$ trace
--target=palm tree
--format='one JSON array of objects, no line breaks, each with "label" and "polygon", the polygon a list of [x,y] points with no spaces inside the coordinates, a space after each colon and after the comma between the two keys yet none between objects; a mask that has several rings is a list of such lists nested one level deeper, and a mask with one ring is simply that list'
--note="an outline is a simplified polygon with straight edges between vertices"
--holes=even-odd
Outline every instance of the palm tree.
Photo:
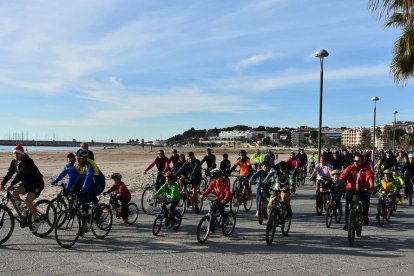
[{"label": "palm tree", "polygon": [[397,27],[402,29],[402,34],[396,41],[394,45],[393,56],[391,64],[391,71],[394,76],[394,81],[398,84],[405,82],[410,78],[414,77],[414,15],[413,11],[414,7],[414,0],[369,0],[369,6],[372,11],[379,12],[380,17],[385,16],[385,27]]}]

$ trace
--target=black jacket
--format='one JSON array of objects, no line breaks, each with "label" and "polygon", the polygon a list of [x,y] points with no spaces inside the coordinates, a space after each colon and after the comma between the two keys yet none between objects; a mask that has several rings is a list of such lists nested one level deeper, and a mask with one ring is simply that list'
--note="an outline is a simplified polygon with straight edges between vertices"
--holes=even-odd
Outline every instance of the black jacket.
[{"label": "black jacket", "polygon": [[12,176],[16,173],[15,177],[11,183],[12,186],[19,182],[25,182],[33,185],[37,185],[43,182],[43,175],[42,175],[32,159],[26,154],[25,154],[22,161],[19,164],[14,158],[9,167],[8,171],[6,175],[2,180],[1,185],[3,186],[10,180]]}]

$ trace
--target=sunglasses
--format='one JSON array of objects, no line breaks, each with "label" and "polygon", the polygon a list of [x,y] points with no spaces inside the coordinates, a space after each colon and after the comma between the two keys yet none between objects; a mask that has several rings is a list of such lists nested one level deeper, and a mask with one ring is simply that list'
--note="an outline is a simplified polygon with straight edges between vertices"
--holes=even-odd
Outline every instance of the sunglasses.
[{"label": "sunglasses", "polygon": [[359,160],[353,160],[354,163],[361,163],[361,161]]}]

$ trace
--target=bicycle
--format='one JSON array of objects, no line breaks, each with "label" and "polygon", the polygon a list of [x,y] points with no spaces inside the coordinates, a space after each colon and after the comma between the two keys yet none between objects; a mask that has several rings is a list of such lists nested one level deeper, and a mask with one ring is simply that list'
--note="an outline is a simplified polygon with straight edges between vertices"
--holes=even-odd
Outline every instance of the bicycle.
[{"label": "bicycle", "polygon": [[321,187],[322,189],[324,185],[324,181],[327,181],[325,180],[318,180],[318,183],[316,193],[316,212],[318,216],[322,216],[324,208],[326,212],[327,209],[327,203],[328,201],[326,195],[326,191],[323,189],[322,193],[320,190]]},{"label": "bicycle", "polygon": [[62,183],[56,187],[60,187],[62,190],[57,194],[55,198],[51,200],[51,202],[55,207],[56,211],[56,215],[59,216],[63,211],[67,210],[70,199],[70,194],[65,188],[66,184],[65,183]]},{"label": "bicycle", "polygon": [[308,169],[309,174],[312,174],[315,168],[315,162],[310,162],[309,165],[309,171]]},{"label": "bicycle", "polygon": [[[192,191],[192,185],[188,178],[184,178],[185,188],[185,189],[180,195],[180,201],[177,206],[177,207],[180,211],[181,216],[184,216],[184,214],[187,208],[191,208],[193,209],[195,214],[199,214],[202,210],[203,206],[203,202],[202,200],[198,200],[198,212],[195,207],[195,202],[194,195]],[[198,199],[202,193],[200,190],[200,186],[198,186],[196,190],[198,194]]]},{"label": "bicycle", "polygon": [[223,219],[218,211],[214,206],[214,201],[216,200],[215,196],[210,195],[205,198],[210,201],[210,208],[208,214],[202,217],[198,225],[196,234],[197,236],[197,241],[200,243],[204,243],[208,238],[210,234],[215,232],[215,227],[221,227],[223,235],[227,237],[231,236],[234,231],[236,222],[236,215],[232,212],[227,212],[228,220],[225,222],[223,222]]},{"label": "bicycle", "polygon": [[328,190],[327,210],[326,211],[326,228],[330,228],[334,215],[336,223],[340,223],[342,217],[343,211],[342,203],[341,203],[340,199],[342,195],[338,192],[336,196],[336,197],[340,197],[339,198],[338,208],[336,208],[336,203],[334,199],[333,194],[331,190]]},{"label": "bicycle", "polygon": [[154,215],[158,213],[159,213],[161,206],[160,208],[160,203],[157,199],[153,201],[153,195],[156,191],[156,175],[155,173],[151,173],[148,177],[149,178],[148,183],[144,188],[141,199],[141,206],[144,213],[148,215]]},{"label": "bicycle", "polygon": [[[0,208],[0,244],[5,243],[11,236],[14,230],[15,220],[20,223],[21,228],[29,227],[30,229],[33,221],[33,217],[31,213],[26,206],[22,205],[17,205],[15,199],[9,191],[6,191],[1,199]],[[38,237],[44,237],[51,233],[55,225],[56,221],[56,210],[52,203],[48,200],[40,200],[33,204],[36,207],[38,216],[40,221],[40,226],[37,230],[32,232],[32,234]],[[16,213],[16,215],[13,214],[11,209],[7,206],[10,201],[12,206]]]},{"label": "bicycle", "polygon": [[259,196],[258,213],[258,220],[260,225],[264,224],[263,223],[264,218],[266,218],[268,217],[267,210],[268,199],[266,193],[266,188],[264,184],[262,183],[259,184],[259,194],[256,196]]},{"label": "bicycle", "polygon": [[204,168],[203,170],[204,172],[204,176],[201,181],[200,186],[200,191],[203,192],[205,191],[211,180],[210,174],[209,170]]},{"label": "bicycle", "polygon": [[[152,230],[153,235],[156,236],[158,235],[160,231],[166,216],[168,215],[168,211],[165,206],[165,210],[161,209],[160,213],[158,214],[154,220]],[[175,209],[173,218],[172,225],[173,225],[172,229],[176,231],[180,228],[182,221],[182,217],[179,210]],[[161,206],[166,205],[172,203],[167,203],[167,202],[166,198],[162,197],[159,198]]]},{"label": "bicycle", "polygon": [[[108,194],[109,198],[109,201],[101,204],[103,206],[109,206],[111,210],[111,211],[115,211],[115,215],[116,219],[118,219],[122,218],[121,208],[121,204],[119,204],[118,200],[116,197],[116,192],[115,192]],[[127,224],[130,225],[134,224],[137,220],[139,216],[139,209],[137,205],[133,202],[128,202],[127,207],[128,213]]]},{"label": "bicycle", "polygon": [[76,243],[80,236],[84,236],[84,234],[91,230],[94,236],[99,239],[103,239],[108,235],[111,230],[113,221],[111,208],[107,204],[102,204],[99,206],[100,210],[100,215],[97,219],[95,207],[92,203],[89,204],[88,213],[82,212],[82,205],[79,200],[79,193],[73,193],[67,209],[58,216],[57,223],[55,229],[55,238],[57,243],[63,248],[70,248]]},{"label": "bicycle", "polygon": [[247,180],[248,176],[242,176],[238,175],[234,181],[233,184],[232,192],[232,196],[230,202],[230,210],[235,214],[237,214],[239,210],[240,205],[243,204],[244,206],[245,211],[250,211],[251,208],[253,203],[253,199],[251,197],[249,200],[248,188],[247,190],[246,185],[248,185]]},{"label": "bicycle", "polygon": [[291,222],[291,217],[287,217],[287,209],[285,200],[280,197],[280,193],[284,190],[273,189],[269,189],[274,193],[272,199],[269,218],[266,227],[266,244],[271,245],[274,239],[276,228],[280,225],[281,230],[283,236],[287,236],[290,230]]},{"label": "bicycle", "polygon": [[360,201],[360,196],[357,194],[352,194],[352,198],[349,210],[348,221],[348,243],[351,248],[354,244],[355,238],[355,234],[359,237],[361,237],[363,221],[362,206],[361,199]]},{"label": "bicycle", "polygon": [[390,193],[386,194],[383,190],[379,196],[378,203],[378,212],[376,216],[379,226],[382,227],[384,226],[384,222],[390,220],[390,217],[393,211],[393,205],[397,205],[394,201],[392,193]]}]

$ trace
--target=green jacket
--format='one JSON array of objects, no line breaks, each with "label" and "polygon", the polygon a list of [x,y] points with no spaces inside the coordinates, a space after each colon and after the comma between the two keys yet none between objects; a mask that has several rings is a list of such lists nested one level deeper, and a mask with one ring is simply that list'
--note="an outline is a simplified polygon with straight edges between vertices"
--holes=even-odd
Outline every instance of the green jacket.
[{"label": "green jacket", "polygon": [[166,183],[153,195],[157,198],[160,194],[165,193],[166,198],[169,199],[174,199],[174,201],[179,202],[180,198],[180,193],[177,182],[174,182],[170,184]]}]

